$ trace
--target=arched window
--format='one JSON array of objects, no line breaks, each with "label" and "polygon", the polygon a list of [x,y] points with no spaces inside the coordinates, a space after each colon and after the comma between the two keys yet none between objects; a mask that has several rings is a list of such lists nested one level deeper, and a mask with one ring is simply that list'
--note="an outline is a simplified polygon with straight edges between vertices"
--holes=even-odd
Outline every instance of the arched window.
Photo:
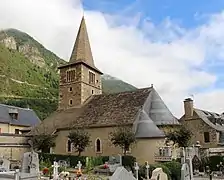
[{"label": "arched window", "polygon": [[72,144],[71,140],[68,140],[67,143],[67,152],[71,152],[72,150]]},{"label": "arched window", "polygon": [[100,153],[102,151],[101,146],[101,140],[98,138],[97,137],[95,144],[95,148],[97,153]]}]

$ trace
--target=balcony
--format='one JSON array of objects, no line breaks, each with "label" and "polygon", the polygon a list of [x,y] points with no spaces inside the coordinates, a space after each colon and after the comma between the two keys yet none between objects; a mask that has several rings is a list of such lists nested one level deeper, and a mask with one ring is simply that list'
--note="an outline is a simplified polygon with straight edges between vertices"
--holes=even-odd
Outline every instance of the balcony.
[{"label": "balcony", "polygon": [[164,146],[166,147],[161,147],[158,149],[158,153],[155,153],[154,157],[155,159],[155,161],[160,162],[167,162],[172,161],[172,148],[169,146]]},{"label": "balcony", "polygon": [[167,162],[172,161],[172,156],[165,156],[157,154],[156,153],[154,157],[155,161],[160,162]]}]

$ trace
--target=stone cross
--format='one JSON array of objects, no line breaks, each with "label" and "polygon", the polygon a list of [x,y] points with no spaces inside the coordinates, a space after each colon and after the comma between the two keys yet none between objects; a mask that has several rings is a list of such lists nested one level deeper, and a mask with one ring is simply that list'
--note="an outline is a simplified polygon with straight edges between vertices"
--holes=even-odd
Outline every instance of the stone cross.
[{"label": "stone cross", "polygon": [[81,169],[82,165],[80,161],[79,160],[77,166],[79,171],[81,171]]},{"label": "stone cross", "polygon": [[134,166],[136,173],[136,179],[138,180],[138,173],[139,167],[137,162],[135,162],[135,166]]},{"label": "stone cross", "polygon": [[57,180],[58,178],[58,168],[60,167],[56,161],[55,160],[53,166],[52,164],[53,170],[53,180]]},{"label": "stone cross", "polygon": [[147,180],[149,180],[149,167],[150,167],[148,163],[148,161],[146,161],[146,176]]}]

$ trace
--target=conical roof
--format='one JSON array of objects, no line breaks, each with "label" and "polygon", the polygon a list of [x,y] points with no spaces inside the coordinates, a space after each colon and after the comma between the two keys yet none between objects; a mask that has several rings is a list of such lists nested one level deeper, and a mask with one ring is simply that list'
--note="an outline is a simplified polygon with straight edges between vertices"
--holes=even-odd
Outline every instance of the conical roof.
[{"label": "conical roof", "polygon": [[159,95],[155,90],[156,89],[153,89],[150,94],[149,99],[147,102],[147,106],[146,104],[147,109],[145,109],[147,112],[149,116],[153,121],[156,125],[160,125],[179,124],[179,123],[176,117],[172,114]]},{"label": "conical roof", "polygon": [[136,138],[143,138],[160,137],[165,137],[165,136],[164,132],[159,129],[155,124],[153,121],[147,114],[144,110],[139,111],[138,120],[135,125],[136,126],[135,133]]},{"label": "conical roof", "polygon": [[90,43],[87,31],[87,29],[84,16],[83,16],[81,21],[77,36],[75,42],[72,52],[69,62],[69,64],[79,63],[83,63],[88,66],[92,68],[102,74],[95,66],[92,54]]}]

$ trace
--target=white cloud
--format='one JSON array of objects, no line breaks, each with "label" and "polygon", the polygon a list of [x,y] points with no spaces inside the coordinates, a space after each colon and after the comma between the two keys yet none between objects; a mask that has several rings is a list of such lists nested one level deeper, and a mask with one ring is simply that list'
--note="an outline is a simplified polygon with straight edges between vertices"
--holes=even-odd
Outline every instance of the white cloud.
[{"label": "white cloud", "polygon": [[[149,86],[153,83],[173,113],[179,116],[183,113],[182,100],[191,93],[193,88],[205,88],[214,84],[217,78],[216,75],[210,74],[202,70],[198,70],[207,59],[207,57],[223,57],[224,34],[222,33],[224,29],[224,13],[213,15],[206,24],[191,30],[187,30],[181,27],[167,18],[157,26],[150,21],[146,19],[140,29],[136,28],[139,22],[139,13],[134,16],[117,15],[105,14],[95,11],[86,11],[85,16],[95,62],[98,68],[104,72],[119,78],[139,87]],[[0,28],[16,28],[26,32],[32,36],[46,47],[65,59],[69,59],[82,14],[82,8],[78,0],[75,1],[69,0],[1,0],[0,9]],[[208,108],[219,111],[224,111],[224,103],[221,102],[217,103],[219,99],[224,98],[224,92],[222,89],[208,93],[201,93],[196,95],[196,106],[204,108]]]}]

